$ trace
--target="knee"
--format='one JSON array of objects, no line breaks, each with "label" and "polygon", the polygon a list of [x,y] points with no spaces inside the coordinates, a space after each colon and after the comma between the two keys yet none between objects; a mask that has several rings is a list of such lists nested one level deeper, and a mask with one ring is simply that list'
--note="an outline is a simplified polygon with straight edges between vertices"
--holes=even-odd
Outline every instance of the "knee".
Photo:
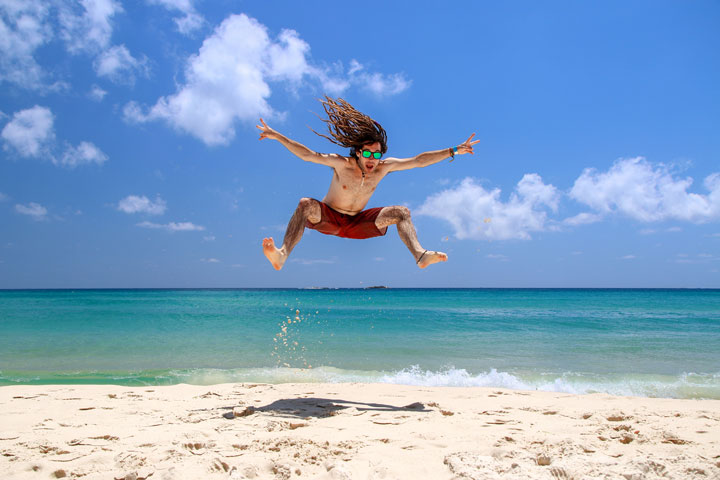
[{"label": "knee", "polygon": [[314,201],[313,199],[309,198],[301,198],[298,204],[298,209],[306,213],[308,213],[313,205]]},{"label": "knee", "polygon": [[408,208],[404,206],[397,206],[396,205],[395,210],[397,217],[401,220],[405,220],[410,219],[411,215],[409,208]]},{"label": "knee", "polygon": [[390,207],[386,207],[384,211],[384,218],[387,220],[388,224],[396,224],[405,221],[410,220],[410,211],[407,207],[403,206],[394,206]]}]

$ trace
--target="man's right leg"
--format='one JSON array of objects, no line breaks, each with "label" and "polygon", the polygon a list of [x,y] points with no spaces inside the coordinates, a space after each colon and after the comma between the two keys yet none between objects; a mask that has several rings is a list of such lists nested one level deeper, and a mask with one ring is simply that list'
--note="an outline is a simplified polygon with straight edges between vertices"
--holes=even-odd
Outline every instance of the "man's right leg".
[{"label": "man's right leg", "polygon": [[301,238],[307,221],[314,224],[321,221],[321,207],[319,201],[309,198],[302,198],[299,202],[297,209],[291,218],[288,224],[284,239],[283,244],[280,248],[276,248],[272,237],[264,238],[262,244],[264,253],[275,269],[280,270],[283,266],[289,255]]},{"label": "man's right leg", "polygon": [[391,206],[382,208],[375,221],[376,227],[381,230],[393,224],[397,225],[398,234],[412,254],[420,268],[425,268],[431,264],[444,261],[447,261],[447,255],[442,252],[425,250],[420,244],[412,221],[409,209],[403,206]]}]

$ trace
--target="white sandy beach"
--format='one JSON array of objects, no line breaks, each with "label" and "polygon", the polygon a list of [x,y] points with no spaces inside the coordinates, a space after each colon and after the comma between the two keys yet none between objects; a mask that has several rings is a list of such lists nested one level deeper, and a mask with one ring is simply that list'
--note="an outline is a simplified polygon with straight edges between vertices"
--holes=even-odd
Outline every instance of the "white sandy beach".
[{"label": "white sandy beach", "polygon": [[479,388],[432,388],[379,384],[228,384],[211,386],[128,387],[114,386],[0,386],[0,478],[166,479],[205,478],[270,479],[311,478],[328,479],[585,479],[720,478],[720,401],[615,397],[602,394],[578,395]]}]

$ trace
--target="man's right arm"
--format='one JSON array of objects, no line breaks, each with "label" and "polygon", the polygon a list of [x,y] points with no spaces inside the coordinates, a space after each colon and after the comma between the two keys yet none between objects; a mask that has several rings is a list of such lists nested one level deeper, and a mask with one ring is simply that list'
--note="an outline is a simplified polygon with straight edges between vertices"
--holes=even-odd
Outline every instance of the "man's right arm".
[{"label": "man's right arm", "polygon": [[256,127],[261,130],[260,140],[267,138],[276,140],[288,149],[292,153],[301,159],[305,161],[326,165],[334,168],[334,167],[345,164],[346,158],[336,154],[322,154],[315,152],[298,142],[288,138],[268,126],[261,117],[261,124]]}]

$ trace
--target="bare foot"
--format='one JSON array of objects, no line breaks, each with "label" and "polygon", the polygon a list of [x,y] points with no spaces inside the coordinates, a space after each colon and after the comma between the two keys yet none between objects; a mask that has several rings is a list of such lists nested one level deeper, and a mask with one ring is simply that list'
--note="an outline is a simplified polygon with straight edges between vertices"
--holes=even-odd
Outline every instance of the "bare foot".
[{"label": "bare foot", "polygon": [[262,244],[263,248],[263,252],[268,259],[276,270],[281,270],[287,258],[287,257],[281,250],[276,248],[272,237],[264,238]]},{"label": "bare foot", "polygon": [[417,263],[420,268],[425,268],[430,265],[434,263],[447,261],[447,254],[443,253],[444,252],[430,251],[429,250],[420,256]]}]

